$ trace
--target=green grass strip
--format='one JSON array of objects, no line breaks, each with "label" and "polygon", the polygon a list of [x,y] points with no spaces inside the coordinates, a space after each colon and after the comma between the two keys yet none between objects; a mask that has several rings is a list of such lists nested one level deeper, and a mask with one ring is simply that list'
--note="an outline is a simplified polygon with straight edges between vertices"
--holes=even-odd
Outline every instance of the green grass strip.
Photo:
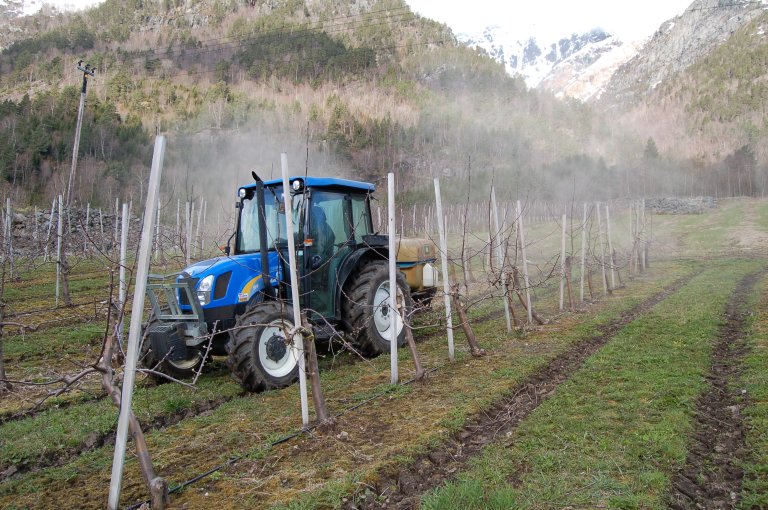
[{"label": "green grass strip", "polygon": [[105,325],[101,322],[95,322],[71,326],[50,328],[46,330],[11,336],[7,337],[4,341],[4,350],[6,362],[11,365],[19,361],[35,358],[45,358],[56,359],[65,356],[82,356],[84,346],[100,347],[104,335]]},{"label": "green grass strip", "polygon": [[[88,442],[115,431],[118,410],[108,398],[98,400],[74,405],[60,409],[50,409],[27,419],[13,421],[0,425],[0,470],[9,465],[34,463],[39,459],[43,459],[71,451],[76,451]],[[216,376],[203,376],[198,382],[196,391],[180,385],[164,384],[157,387],[139,387],[134,392],[135,411],[140,422],[148,426],[153,420],[195,409],[217,399],[230,399],[243,391],[226,373]]]},{"label": "green grass strip", "polygon": [[737,281],[746,273],[759,267],[758,263],[746,261],[717,263],[678,292],[620,331],[609,344],[592,356],[578,372],[558,389],[557,394],[534,411],[509,438],[489,446],[455,482],[446,485],[424,498],[423,509],[465,508],[469,509],[552,508],[560,507],[663,508],[670,475],[686,458],[686,444],[697,397],[706,385],[703,378],[709,368],[712,338],[716,335],[725,305]]},{"label": "green grass strip", "polygon": [[744,478],[739,508],[768,508],[768,338],[768,279],[764,279],[758,287],[760,293],[757,302],[756,311],[752,318],[748,339],[751,349],[744,361],[745,370],[742,376],[743,387],[746,391],[748,405],[744,412],[746,431],[746,449],[748,456],[742,467],[744,471]]}]

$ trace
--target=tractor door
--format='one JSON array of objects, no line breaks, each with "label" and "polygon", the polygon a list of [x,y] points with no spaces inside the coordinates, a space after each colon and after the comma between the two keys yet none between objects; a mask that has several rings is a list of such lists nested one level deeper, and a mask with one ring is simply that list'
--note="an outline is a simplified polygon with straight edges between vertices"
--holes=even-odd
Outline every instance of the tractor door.
[{"label": "tractor door", "polygon": [[349,219],[350,215],[349,199],[347,193],[321,190],[312,190],[308,213],[309,223],[308,237],[305,243],[307,250],[306,273],[309,277],[310,289],[310,307],[314,319],[335,317],[333,293],[337,280],[337,270],[340,263],[352,250],[350,240],[352,236]]}]

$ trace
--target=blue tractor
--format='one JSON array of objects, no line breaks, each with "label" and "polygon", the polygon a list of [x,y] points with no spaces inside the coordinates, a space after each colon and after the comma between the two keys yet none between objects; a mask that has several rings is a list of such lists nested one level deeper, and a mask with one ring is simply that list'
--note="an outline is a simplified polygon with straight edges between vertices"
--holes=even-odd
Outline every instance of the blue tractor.
[{"label": "blue tractor", "polygon": [[[175,377],[187,377],[198,371],[208,348],[213,355],[227,355],[227,363],[234,377],[247,390],[256,391],[287,386],[298,377],[297,351],[286,338],[293,321],[288,263],[287,221],[292,221],[298,262],[301,303],[318,341],[329,340],[341,335],[367,356],[389,351],[390,328],[397,328],[399,346],[404,344],[405,332],[398,314],[389,308],[388,237],[374,232],[371,214],[371,196],[375,189],[373,184],[336,178],[298,177],[289,179],[294,211],[285,212],[282,180],[261,181],[254,172],[255,183],[238,188],[236,229],[222,256],[198,262],[186,268],[171,281],[152,281],[147,288],[153,311],[145,328],[141,359],[144,366]],[[401,240],[399,251],[403,253],[397,279],[408,319],[413,307],[412,289],[416,296],[428,300],[435,291],[437,273],[434,267],[436,248],[430,240]]]}]

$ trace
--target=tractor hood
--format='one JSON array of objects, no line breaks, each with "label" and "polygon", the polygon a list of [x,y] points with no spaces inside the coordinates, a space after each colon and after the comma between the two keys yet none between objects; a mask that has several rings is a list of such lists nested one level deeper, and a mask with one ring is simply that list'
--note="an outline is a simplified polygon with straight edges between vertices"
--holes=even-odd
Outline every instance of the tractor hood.
[{"label": "tractor hood", "polygon": [[218,276],[232,269],[236,266],[251,270],[255,273],[261,273],[261,263],[259,254],[247,254],[228,257],[217,257],[197,262],[185,268],[182,273],[194,278],[201,278],[211,274]]},{"label": "tractor hood", "polygon": [[[208,298],[200,302],[204,308],[236,305],[247,302],[258,292],[265,287],[262,281],[261,256],[258,252],[231,256],[222,256],[194,263],[183,270],[178,278],[191,278],[195,280],[194,286],[197,291],[204,290],[199,286],[207,279],[205,291],[209,292]],[[269,273],[272,286],[277,285],[280,276],[277,252],[270,252],[268,256],[270,269]]]}]

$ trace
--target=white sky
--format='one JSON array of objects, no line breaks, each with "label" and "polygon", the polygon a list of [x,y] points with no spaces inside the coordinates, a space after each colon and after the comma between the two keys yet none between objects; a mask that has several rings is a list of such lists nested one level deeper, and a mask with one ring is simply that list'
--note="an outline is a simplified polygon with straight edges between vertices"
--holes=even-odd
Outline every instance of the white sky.
[{"label": "white sky", "polygon": [[520,31],[521,38],[533,35],[549,40],[567,36],[574,32],[581,33],[596,27],[602,28],[626,41],[631,41],[651,35],[665,21],[683,12],[694,0],[543,0],[406,0],[413,10],[422,15],[447,24],[455,32],[476,32],[488,26],[497,25],[513,32]]}]

